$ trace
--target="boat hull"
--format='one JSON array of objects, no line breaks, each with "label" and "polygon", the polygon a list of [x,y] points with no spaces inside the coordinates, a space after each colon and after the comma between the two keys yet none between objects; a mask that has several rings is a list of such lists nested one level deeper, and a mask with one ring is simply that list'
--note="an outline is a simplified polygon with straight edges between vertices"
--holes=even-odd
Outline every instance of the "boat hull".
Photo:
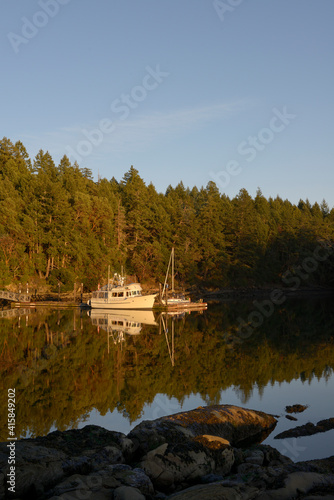
[{"label": "boat hull", "polygon": [[88,303],[91,308],[108,309],[152,309],[153,307],[156,296],[156,294],[152,295],[148,295],[129,297],[111,297],[103,299],[101,298],[91,298]]}]

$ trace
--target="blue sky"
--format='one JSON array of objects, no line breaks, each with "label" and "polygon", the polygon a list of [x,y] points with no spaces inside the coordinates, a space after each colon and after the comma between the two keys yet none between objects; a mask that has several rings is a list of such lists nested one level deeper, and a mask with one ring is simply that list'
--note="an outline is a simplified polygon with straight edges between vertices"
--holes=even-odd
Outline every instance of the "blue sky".
[{"label": "blue sky", "polygon": [[121,179],[133,164],[147,184],[151,181],[160,193],[182,181],[185,186],[204,186],[213,179],[221,191],[233,198],[243,187],[254,197],[258,186],[266,197],[278,195],[295,203],[301,198],[321,202],[324,197],[330,206],[334,206],[333,132],[334,100],[333,30],[334,0],[113,0],[17,0],[5,4],[0,21],[1,47],[1,135],[24,143],[32,159],[40,149],[50,152],[56,164],[64,154],[91,170],[95,179],[100,177]]}]

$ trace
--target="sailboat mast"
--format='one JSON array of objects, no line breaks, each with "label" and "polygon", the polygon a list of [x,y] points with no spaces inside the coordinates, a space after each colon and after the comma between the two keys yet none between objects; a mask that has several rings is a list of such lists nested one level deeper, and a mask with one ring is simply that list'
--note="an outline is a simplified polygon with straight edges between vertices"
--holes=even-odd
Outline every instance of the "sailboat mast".
[{"label": "sailboat mast", "polygon": [[174,292],[174,246],[172,249],[172,292]]},{"label": "sailboat mast", "polygon": [[[172,257],[173,255],[173,250],[175,249],[172,249],[172,250],[169,261],[165,278],[165,280],[162,292],[162,297],[164,297],[164,294],[166,289],[168,277],[169,271],[171,264],[173,261]],[[173,270],[172,272],[172,290],[173,288]]]}]

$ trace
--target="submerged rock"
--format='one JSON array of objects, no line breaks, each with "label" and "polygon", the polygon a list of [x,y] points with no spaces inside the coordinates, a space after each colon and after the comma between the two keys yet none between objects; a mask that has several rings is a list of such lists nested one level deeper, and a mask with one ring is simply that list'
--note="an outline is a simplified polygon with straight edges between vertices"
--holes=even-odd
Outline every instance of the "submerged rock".
[{"label": "submerged rock", "polygon": [[297,418],[292,416],[293,415],[285,415],[285,418],[289,420],[295,421],[299,420]]},{"label": "submerged rock", "polygon": [[285,407],[285,411],[288,413],[300,413],[304,411],[308,408],[308,405],[294,404],[295,405],[287,406]]},{"label": "submerged rock", "polygon": [[316,425],[310,422],[301,426],[296,427],[282,432],[274,437],[274,439],[281,439],[285,438],[294,437],[309,436],[318,433],[325,432],[334,428],[334,418],[330,418],[323,420],[319,421]]}]

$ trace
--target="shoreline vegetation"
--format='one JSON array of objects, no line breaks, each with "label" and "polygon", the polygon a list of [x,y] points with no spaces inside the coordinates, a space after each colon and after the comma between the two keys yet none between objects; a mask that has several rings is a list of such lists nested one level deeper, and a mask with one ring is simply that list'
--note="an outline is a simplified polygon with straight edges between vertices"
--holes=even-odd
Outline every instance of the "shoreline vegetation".
[{"label": "shoreline vegetation", "polygon": [[168,186],[165,193],[158,193],[153,184],[146,185],[136,169],[132,165],[120,181],[115,178],[94,180],[90,170],[70,162],[65,154],[56,166],[50,154],[41,149],[32,161],[21,141],[14,143],[4,137],[0,143],[0,290],[4,290],[12,284],[17,289],[29,287],[29,292],[71,293],[76,285],[83,288],[80,293],[91,292],[106,283],[108,265],[113,272],[120,272],[122,267],[140,283],[155,286],[164,280],[171,248],[175,248],[177,267],[175,278],[177,288],[187,290],[250,289],[263,288],[274,282],[293,290],[309,287],[332,287],[334,282],[334,210],[323,200],[312,204],[306,199],[294,204],[277,196],[266,198],[259,188],[253,198],[244,188],[232,199],[220,191],[212,180],[204,187],[185,187],[181,181],[176,187]]},{"label": "shoreline vegetation", "polygon": [[[334,294],[334,287],[317,286],[300,288],[295,290],[284,287],[267,286],[262,288],[255,287],[251,288],[236,288],[216,289],[216,290],[194,287],[190,290],[185,291],[186,296],[190,296],[192,300],[206,299],[210,302],[222,302],[232,300],[249,300],[263,298],[268,298],[275,292],[280,291],[283,297],[290,298],[307,298],[323,296],[330,296]],[[85,306],[92,293],[77,293],[69,292],[63,293],[47,292],[39,293],[37,292],[31,295],[31,305],[47,305],[51,307],[59,305],[76,307]],[[21,304],[16,302],[11,302],[0,299],[0,308],[10,308]],[[145,293],[158,293],[160,289],[142,286]],[[153,308],[159,308],[158,302]],[[27,306],[27,303],[22,303],[21,306]]]},{"label": "shoreline vegetation", "polygon": [[0,462],[2,473],[0,488],[1,498],[9,499],[22,498],[38,500],[64,500],[72,498],[82,498],[150,500],[159,499],[192,500],[211,500],[216,497],[228,500],[267,499],[331,499],[334,488],[334,456],[323,459],[295,462],[270,446],[260,444],[263,439],[274,430],[279,417],[262,412],[229,405],[213,405],[179,413],[140,423],[127,435],[90,425],[78,430],[58,431],[33,439],[23,439],[9,444],[16,463],[11,476],[11,490],[6,483],[8,443],[0,443]]}]

